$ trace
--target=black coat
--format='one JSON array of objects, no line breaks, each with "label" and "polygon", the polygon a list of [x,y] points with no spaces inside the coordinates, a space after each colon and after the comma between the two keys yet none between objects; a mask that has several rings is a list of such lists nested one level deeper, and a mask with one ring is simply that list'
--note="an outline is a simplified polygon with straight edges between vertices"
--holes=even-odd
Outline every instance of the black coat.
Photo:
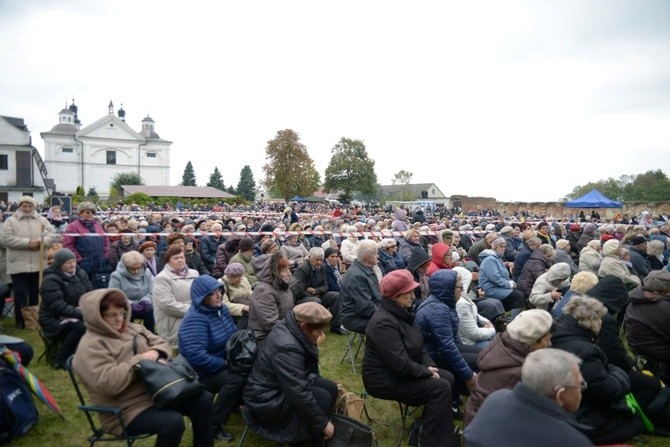
[{"label": "black coat", "polygon": [[61,319],[68,318],[83,319],[82,313],[78,306],[80,297],[85,293],[94,289],[86,273],[81,267],[77,266],[75,276],[69,276],[56,267],[50,267],[45,270],[40,289],[42,299],[39,314],[39,324],[47,337],[52,338],[58,335],[61,329]]},{"label": "black coat", "polygon": [[650,357],[655,360],[666,363],[670,361],[670,297],[663,296],[652,299],[646,299],[640,286],[629,293],[630,303],[627,308],[624,323],[626,327],[629,346],[638,354],[642,354]]},{"label": "black coat", "polygon": [[[306,288],[313,287],[316,293],[311,296],[320,296],[328,292],[328,284],[324,265],[318,270],[313,269],[309,260],[305,260],[293,273],[293,280],[291,283],[291,288],[295,302],[297,302],[311,294],[306,293]],[[316,286],[312,286],[313,275],[316,274]]]},{"label": "black coat", "polygon": [[322,440],[322,431],[328,422],[328,416],[317,403],[311,391],[311,383],[318,374],[319,355],[317,346],[313,344],[301,330],[292,311],[273,328],[270,334],[260,346],[260,351],[249,375],[243,398],[245,404],[262,425],[259,434],[268,439],[278,442],[290,442],[309,439]]},{"label": "black coat", "polygon": [[414,323],[414,315],[387,298],[382,298],[380,305],[371,318],[367,328],[365,354],[363,362],[363,382],[366,390],[372,394],[386,395],[408,379],[427,378],[433,376],[427,366],[435,366],[425,348],[421,332]]}]

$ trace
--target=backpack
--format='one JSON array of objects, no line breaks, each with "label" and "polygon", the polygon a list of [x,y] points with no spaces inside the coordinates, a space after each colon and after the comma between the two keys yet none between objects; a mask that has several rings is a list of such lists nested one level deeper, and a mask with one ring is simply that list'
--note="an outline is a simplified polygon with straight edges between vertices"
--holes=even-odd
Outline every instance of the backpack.
[{"label": "backpack", "polygon": [[232,372],[247,375],[250,371],[257,356],[258,348],[257,341],[251,330],[243,329],[235,332],[228,340],[226,345],[227,369]]},{"label": "backpack", "polygon": [[4,444],[9,442],[14,438],[22,436],[31,429],[33,425],[37,423],[38,417],[38,413],[31,394],[25,383],[19,374],[13,368],[4,366],[0,361],[0,443]]}]

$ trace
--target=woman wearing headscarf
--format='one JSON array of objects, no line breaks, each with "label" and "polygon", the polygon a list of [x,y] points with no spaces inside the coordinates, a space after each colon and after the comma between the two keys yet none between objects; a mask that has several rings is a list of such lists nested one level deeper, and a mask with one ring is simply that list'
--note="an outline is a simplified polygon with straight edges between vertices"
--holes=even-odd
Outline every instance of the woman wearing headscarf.
[{"label": "woman wearing headscarf", "polygon": [[15,213],[4,222],[3,230],[4,238],[3,242],[6,249],[7,273],[11,276],[13,287],[15,310],[14,314],[17,328],[25,328],[25,323],[21,309],[26,306],[35,306],[39,304],[39,278],[40,270],[46,268],[46,249],[41,249],[52,245],[56,240],[55,230],[48,220],[39,214],[36,209],[37,203],[32,197],[24,196],[18,200],[18,208]]},{"label": "woman wearing headscarf", "polygon": [[[420,285],[413,280],[411,273],[406,270],[396,270],[383,277],[380,287],[383,296],[379,307],[370,319],[366,333],[366,345],[363,363],[363,382],[370,395],[383,399],[399,401],[408,405],[417,406],[425,405],[423,415],[424,422],[419,439],[420,445],[426,447],[455,446],[451,392],[454,380],[452,374],[445,370],[437,368],[426,350],[421,332],[414,323],[414,315],[410,311],[414,295],[413,290]],[[457,275],[453,272],[444,270],[446,274]]]},{"label": "woman wearing headscarf", "polygon": [[596,225],[592,223],[587,223],[583,228],[582,234],[579,238],[577,243],[577,247],[579,254],[587,246],[590,241],[597,240],[595,233],[596,229]]},{"label": "woman wearing headscarf", "polygon": [[488,395],[497,390],[505,388],[512,389],[521,379],[521,368],[526,357],[530,352],[551,346],[551,336],[555,332],[556,326],[550,314],[542,309],[530,309],[522,312],[507,325],[506,331],[496,335],[491,341],[480,353],[477,360],[480,371],[476,378],[476,382],[470,391],[470,395],[465,406],[464,422],[466,426],[470,423]]},{"label": "woman wearing headscarf", "polygon": [[235,321],[238,329],[246,329],[248,325],[248,318],[250,303],[250,298],[252,291],[251,285],[245,275],[246,271],[245,267],[239,263],[233,262],[226,267],[223,277],[218,280],[224,285],[223,296],[223,302],[226,307]]},{"label": "woman wearing headscarf", "polygon": [[570,268],[568,264],[561,262],[551,266],[547,272],[539,276],[532,287],[529,297],[529,302],[535,307],[550,311],[556,303],[562,299],[564,291],[566,293],[570,286],[569,277],[570,279]]},{"label": "woman wearing headscarf", "polygon": [[601,245],[600,241],[595,239],[588,242],[587,246],[581,249],[579,257],[579,267],[580,271],[592,272],[597,275],[602,261],[601,249]]},{"label": "woman wearing headscarf", "polygon": [[610,275],[618,277],[631,289],[635,288],[641,284],[640,279],[636,276],[631,274],[621,258],[621,242],[615,239],[609,239],[602,247],[603,258],[598,271],[598,276],[603,277]]}]

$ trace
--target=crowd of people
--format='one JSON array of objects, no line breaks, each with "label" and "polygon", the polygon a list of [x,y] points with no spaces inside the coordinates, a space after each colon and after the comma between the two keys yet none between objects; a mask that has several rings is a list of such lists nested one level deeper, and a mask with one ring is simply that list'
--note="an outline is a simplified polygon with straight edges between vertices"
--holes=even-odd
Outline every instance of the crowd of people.
[{"label": "crowd of people", "polygon": [[[662,432],[670,427],[670,395],[661,383],[670,379],[670,272],[668,265],[670,226],[665,215],[654,221],[644,212],[632,224],[591,219],[526,219],[523,213],[508,216],[398,209],[358,209],[348,214],[339,207],[305,209],[299,205],[254,212],[199,210],[184,212],[102,212],[91,202],[81,202],[70,218],[54,208],[42,217],[33,198],[24,197],[1,228],[5,292],[14,294],[16,327],[24,327],[22,308],[37,305],[40,292],[39,324],[44,335],[61,346],[53,365],[61,368],[74,353],[74,366],[95,404],[113,401],[123,409],[129,433],[157,432],[157,445],[178,445],[184,430],[183,414],[192,419],[195,446],[212,445],[213,439],[233,440],[226,427],[230,414],[244,404],[247,421],[267,439],[292,445],[321,441],[334,435],[329,415],[338,392],[333,380],[322,376],[317,362],[325,330],[338,337],[356,333],[365,337],[362,380],[369,395],[424,408],[418,443],[424,447],[457,445],[454,419],[464,420],[467,445],[487,445],[503,436],[509,425],[499,412],[514,412],[514,425],[546,426],[551,436],[533,432],[513,445],[592,445],[624,442],[648,429],[629,407],[632,400]],[[140,359],[163,361],[179,353],[193,366],[206,388],[192,403],[168,410],[157,410],[130,370]],[[248,375],[232,369],[226,359],[226,343],[237,330],[249,330],[259,343],[259,355]],[[642,355],[660,365],[657,378],[639,372],[632,355]],[[102,419],[106,429],[118,433],[116,421]],[[625,330],[630,351],[619,335]]]}]

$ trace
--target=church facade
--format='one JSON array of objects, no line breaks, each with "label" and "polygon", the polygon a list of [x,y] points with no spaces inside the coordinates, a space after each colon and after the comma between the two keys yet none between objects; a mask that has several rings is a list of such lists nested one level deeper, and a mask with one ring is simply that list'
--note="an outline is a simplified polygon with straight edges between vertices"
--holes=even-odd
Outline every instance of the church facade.
[{"label": "church facade", "polygon": [[44,141],[45,165],[50,178],[54,179],[56,191],[61,194],[74,194],[80,185],[87,194],[93,187],[101,197],[108,196],[113,178],[120,173],[136,173],[141,177],[146,185],[166,186],[170,184],[169,174],[170,168],[170,149],[172,142],[160,138],[154,129],[155,121],[147,115],[141,122],[142,130],[136,133],[125,121],[125,112],[122,106],[115,115],[113,103],[110,101],[107,115],[82,128],[78,115],[78,110],[74,103],[60,111],[58,115],[58,123],[49,131],[40,133]]}]

